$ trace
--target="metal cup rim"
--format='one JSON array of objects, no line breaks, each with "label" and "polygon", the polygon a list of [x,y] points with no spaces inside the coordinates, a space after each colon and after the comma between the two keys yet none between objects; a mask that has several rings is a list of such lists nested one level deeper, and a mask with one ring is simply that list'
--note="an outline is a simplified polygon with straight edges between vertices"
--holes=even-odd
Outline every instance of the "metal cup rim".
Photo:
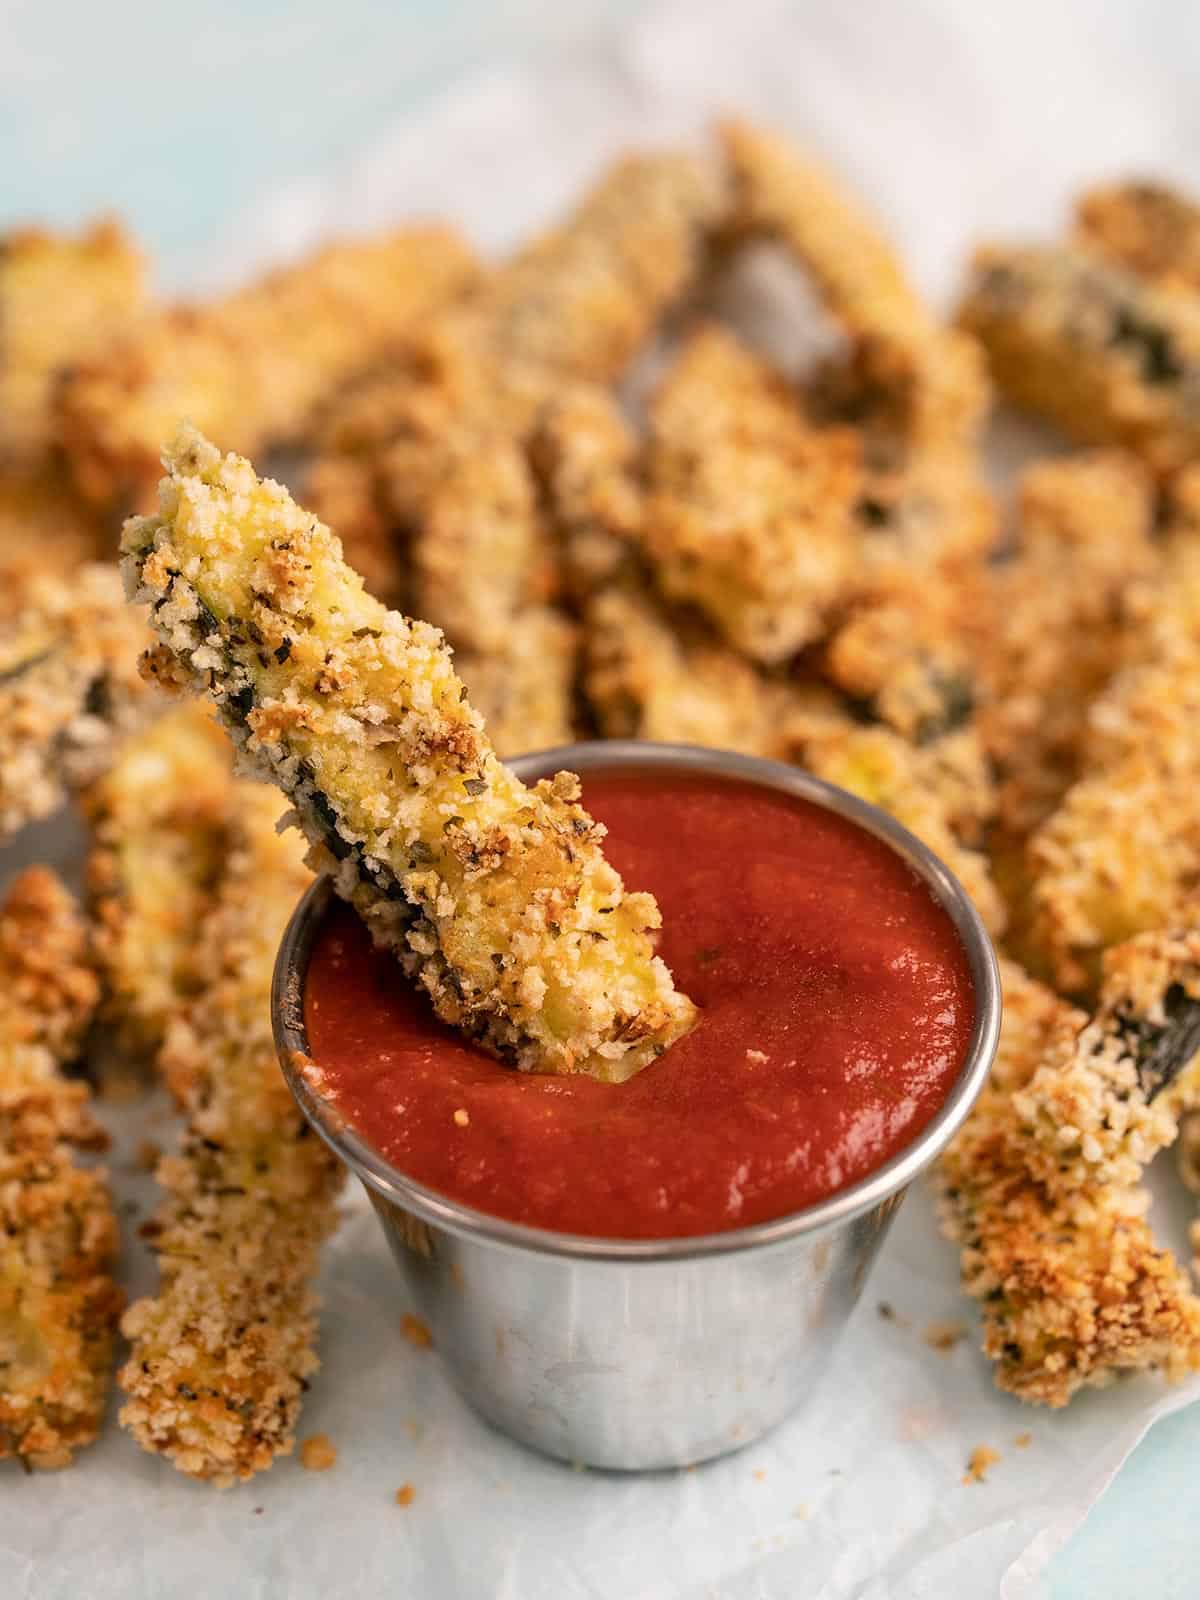
[{"label": "metal cup rim", "polygon": [[954,925],[966,952],[976,998],[976,1015],[960,1071],[944,1103],[909,1145],[862,1179],[809,1206],[775,1219],[711,1234],[657,1239],[624,1239],[566,1233],[507,1220],[454,1200],[408,1177],[367,1144],[314,1089],[298,1065],[311,1055],[304,1017],[304,986],[314,935],[334,895],[329,878],[320,878],[306,891],[288,925],[277,956],[272,989],[272,1017],[275,1041],[285,1078],[304,1116],[334,1152],[372,1191],[430,1225],[499,1247],[571,1259],[621,1263],[674,1262],[770,1248],[840,1225],[888,1203],[936,1159],[965,1120],[986,1080],[1000,1035],[1001,995],[998,966],[991,939],[961,883],[928,847],[881,809],[799,768],[769,760],[695,746],[616,740],[578,743],[527,754],[508,763],[524,781],[532,781],[564,768],[580,774],[633,767],[745,781],[805,799],[848,819],[889,845],[925,882]]}]

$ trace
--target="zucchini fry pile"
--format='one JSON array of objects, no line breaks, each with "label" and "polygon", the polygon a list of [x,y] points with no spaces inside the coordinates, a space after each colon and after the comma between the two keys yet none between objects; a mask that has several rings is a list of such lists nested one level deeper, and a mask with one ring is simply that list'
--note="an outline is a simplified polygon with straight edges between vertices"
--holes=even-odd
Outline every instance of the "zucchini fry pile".
[{"label": "zucchini fry pile", "polygon": [[225,1486],[250,1477],[290,1450],[303,1393],[316,1366],[314,1281],[321,1244],[333,1228],[341,1168],[300,1114],[277,1067],[268,1002],[275,954],[288,919],[308,880],[296,835],[277,833],[280,797],[270,789],[242,783],[231,801],[227,864],[196,937],[189,995],[169,1023],[160,1058],[162,1072],[186,1113],[186,1127],[179,1151],[160,1162],[157,1175],[168,1196],[152,1233],[161,1277],[157,1295],[132,1304],[121,1323],[131,1349],[118,1378],[127,1397],[119,1419],[144,1448],[165,1455],[181,1472]]},{"label": "zucchini fry pile", "polygon": [[90,1113],[86,1084],[65,1078],[60,1069],[77,1057],[97,1000],[98,983],[89,963],[85,920],[64,886],[48,871],[31,867],[13,884],[0,910],[0,1458],[17,1455],[27,1467],[56,1468],[69,1465],[75,1452],[96,1438],[103,1417],[122,1296],[112,1276],[117,1250],[117,1225],[104,1171],[76,1165],[76,1151],[102,1149],[105,1137]]},{"label": "zucchini fry pile", "polygon": [[[786,140],[740,121],[720,126],[710,148],[623,156],[554,227],[489,265],[450,225],[339,241],[207,304],[148,298],[138,250],[115,225],[0,237],[0,840],[77,799],[92,836],[82,914],[45,872],[23,877],[0,914],[0,1450],[33,1466],[66,1463],[96,1433],[113,1360],[115,1225],[103,1177],[73,1159],[101,1141],[84,1090],[61,1075],[94,1015],[124,1061],[153,1064],[187,1125],[160,1169],[159,1284],[128,1316],[122,1423],[182,1472],[229,1484],[291,1449],[300,1401],[316,1363],[312,1284],[339,1181],[332,1159],[304,1131],[272,1056],[267,1003],[271,961],[287,915],[308,879],[274,789],[233,776],[240,761],[284,790],[309,841],[308,867],[327,871],[437,1009],[511,1065],[624,1078],[661,1053],[693,1017],[652,948],[659,911],[649,896],[625,892],[570,779],[518,785],[496,758],[583,736],[693,742],[801,764],[883,807],[922,837],[958,874],[1004,952],[1001,1056],[988,1088],[937,1173],[942,1214],[1000,1384],[1027,1401],[1059,1406],[1123,1373],[1200,1367],[1200,1307],[1187,1268],[1154,1242],[1146,1163],[1173,1143],[1181,1177],[1200,1191],[1200,204],[1151,181],[1105,183],[1083,195],[1062,241],[982,247],[970,268],[959,314],[943,322],[868,214]],[[783,365],[746,325],[729,325],[721,285],[744,250],[775,252],[814,292],[824,354],[805,369]],[[993,388],[1083,448],[1031,463],[1007,504],[990,485],[982,454]],[[304,510],[231,451],[297,453]],[[124,600],[112,559],[124,533],[125,575],[154,632]],[[217,708],[171,700],[182,684]]]}]

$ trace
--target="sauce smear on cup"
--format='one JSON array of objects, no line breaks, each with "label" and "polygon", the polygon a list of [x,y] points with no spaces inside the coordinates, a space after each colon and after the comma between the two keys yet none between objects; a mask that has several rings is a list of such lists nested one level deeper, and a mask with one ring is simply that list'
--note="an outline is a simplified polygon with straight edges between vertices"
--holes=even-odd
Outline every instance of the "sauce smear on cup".
[{"label": "sauce smear on cup", "polygon": [[918,878],[891,849],[851,823],[808,802],[746,782],[629,770],[584,776],[584,802],[609,829],[604,851],[628,883],[656,894],[665,920],[659,951],[703,1014],[693,1032],[626,1084],[515,1073],[443,1026],[347,907],[335,906],[317,933],[307,977],[305,1001],[309,1042],[325,1094],[366,1142],[409,1177],[480,1210],[537,1227],[612,1238],[668,1238],[732,1229],[792,1213],[862,1178],[910,1143],[942,1105],[964,1060],[976,1008],[967,957],[951,921]]}]

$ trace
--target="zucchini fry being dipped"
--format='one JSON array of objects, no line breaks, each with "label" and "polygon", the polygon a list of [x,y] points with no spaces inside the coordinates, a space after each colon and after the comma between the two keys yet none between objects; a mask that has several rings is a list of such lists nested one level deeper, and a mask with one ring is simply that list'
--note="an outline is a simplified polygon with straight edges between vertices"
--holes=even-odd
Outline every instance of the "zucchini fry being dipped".
[{"label": "zucchini fry being dipped", "polygon": [[86,1085],[65,1079],[58,1068],[76,1055],[96,1003],[98,983],[87,961],[87,929],[71,896],[51,873],[34,867],[17,879],[0,911],[0,1458],[17,1455],[29,1466],[52,1468],[68,1465],[75,1451],[95,1439],[103,1413],[122,1298],[111,1274],[117,1251],[117,1228],[105,1173],[75,1165],[76,1150],[103,1148],[104,1134],[90,1115]]},{"label": "zucchini fry being dipped", "polygon": [[172,1021],[160,1059],[165,1078],[188,1115],[181,1149],[160,1163],[157,1175],[168,1195],[153,1236],[161,1273],[157,1295],[132,1304],[121,1324],[132,1348],[118,1379],[128,1398],[119,1419],[144,1448],[167,1456],[181,1472],[225,1486],[253,1475],[290,1450],[303,1392],[316,1366],[314,1277],[321,1243],[333,1229],[341,1169],[301,1116],[278,1069],[270,1019],[270,990],[275,954],[289,916],[308,881],[297,836],[275,831],[282,800],[273,788],[240,783],[231,796],[230,849],[226,871],[196,940],[194,993]]},{"label": "zucchini fry being dipped", "polygon": [[528,790],[499,763],[435,628],[387,611],[343,562],[338,540],[273,482],[258,480],[248,462],[222,455],[192,430],[183,430],[168,453],[160,516],[131,519],[123,536],[130,592],[152,604],[160,669],[209,692],[251,764],[285,788],[314,847],[310,861],[332,870],[335,886],[362,914],[377,941],[396,950],[408,972],[429,992],[437,1014],[516,1067],[624,1078],[648,1064],[691,1026],[694,1011],[651,948],[660,913],[651,895],[628,894],[599,849],[602,831],[580,807],[578,779],[563,773]]},{"label": "zucchini fry being dipped", "polygon": [[17,582],[16,593],[5,598],[10,608],[0,622],[0,840],[30,820],[46,816],[64,801],[68,792],[91,780],[109,764],[120,739],[149,715],[154,693],[138,674],[138,657],[149,639],[142,622],[125,604],[116,569],[90,564],[69,579],[35,574]]}]

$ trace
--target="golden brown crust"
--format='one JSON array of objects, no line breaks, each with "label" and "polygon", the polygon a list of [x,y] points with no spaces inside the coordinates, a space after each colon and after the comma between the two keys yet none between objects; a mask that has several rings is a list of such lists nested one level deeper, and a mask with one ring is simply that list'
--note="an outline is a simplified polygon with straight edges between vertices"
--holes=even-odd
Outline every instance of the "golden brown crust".
[{"label": "golden brown crust", "polygon": [[1075,206],[1075,233],[1080,244],[1141,277],[1164,286],[1196,292],[1200,289],[1200,207],[1189,196],[1155,181],[1133,180],[1097,187],[1081,196]]},{"label": "golden brown crust", "polygon": [[153,1234],[161,1274],[158,1293],[131,1306],[121,1324],[132,1350],[118,1377],[127,1397],[119,1419],[145,1449],[165,1455],[181,1472],[225,1486],[248,1478],[291,1450],[303,1393],[317,1365],[314,1280],[320,1246],[333,1228],[341,1168],[303,1120],[278,1069],[271,1028],[270,987],[276,949],[289,916],[308,881],[297,836],[275,831],[281,800],[273,790],[243,783],[232,797],[230,856],[211,911],[199,929],[194,959],[196,991],[170,1022],[162,1055],[163,1074],[188,1115],[180,1151],[159,1163],[158,1176],[167,1196]]},{"label": "golden brown crust", "polygon": [[1190,398],[1200,380],[1200,305],[1192,295],[1155,287],[1083,250],[1062,246],[1016,248],[989,246],[977,251],[960,313],[962,324],[984,344],[995,381],[1014,403],[1047,417],[1079,442],[1128,447],[1160,475],[1176,470],[1200,453],[1200,425]]},{"label": "golden brown crust", "polygon": [[857,442],[847,429],[816,430],[807,424],[786,381],[727,332],[711,326],[691,337],[652,400],[647,463],[648,491],[640,542],[661,586],[670,598],[700,607],[737,650],[767,664],[780,662],[819,635],[852,582],[856,557],[851,515],[859,487]]},{"label": "golden brown crust", "polygon": [[943,1228],[960,1245],[964,1289],[981,1302],[985,1352],[996,1364],[996,1383],[1027,1401],[1061,1407],[1083,1386],[1104,1386],[1121,1373],[1154,1368],[1176,1377],[1200,1365],[1200,1304],[1170,1253],[1156,1246],[1145,1221],[1146,1195],[1132,1185],[1084,1186],[1038,1181],[1028,1166],[1029,1143],[1020,1126],[1011,1091],[1072,1055],[1084,1018],[1011,963],[1003,963],[1004,1017],[996,1075],[937,1168]]},{"label": "golden brown crust", "polygon": [[89,964],[87,930],[71,896],[50,872],[32,867],[15,882],[0,912],[0,1458],[16,1454],[32,1467],[55,1468],[69,1465],[75,1451],[96,1438],[103,1412],[122,1297],[111,1276],[117,1250],[116,1223],[104,1171],[76,1167],[74,1150],[103,1147],[103,1134],[90,1114],[86,1085],[65,1079],[58,1068],[76,1055],[96,1004],[98,984]]},{"label": "golden brown crust", "polygon": [[69,792],[93,779],[111,760],[121,738],[152,713],[155,697],[138,672],[138,658],[149,638],[139,617],[126,605],[116,567],[88,565],[68,579],[37,573],[14,580],[0,623],[0,840],[27,822],[56,810]]},{"label": "golden brown crust", "polygon": [[95,354],[131,320],[144,298],[144,261],[122,229],[113,221],[98,221],[74,236],[29,227],[0,236],[0,469],[37,472],[48,466],[54,439],[53,395],[63,370]]},{"label": "golden brown crust", "polygon": [[185,417],[236,448],[253,451],[303,437],[328,390],[373,361],[380,350],[418,320],[471,285],[476,265],[459,234],[447,228],[404,229],[366,241],[328,245],[297,265],[272,272],[262,280],[208,306],[172,306],[152,314],[96,358],[79,363],[60,395],[60,436],[81,491],[92,502],[125,506],[152,504],[161,446]]},{"label": "golden brown crust", "polygon": [[134,1059],[153,1060],[172,1017],[195,986],[196,932],[209,909],[229,846],[229,827],[234,784],[231,747],[211,716],[198,705],[185,702],[125,744],[112,767],[80,796],[91,834],[88,885],[94,924],[94,956],[104,983],[103,1017],[112,1025],[122,1053]]}]

